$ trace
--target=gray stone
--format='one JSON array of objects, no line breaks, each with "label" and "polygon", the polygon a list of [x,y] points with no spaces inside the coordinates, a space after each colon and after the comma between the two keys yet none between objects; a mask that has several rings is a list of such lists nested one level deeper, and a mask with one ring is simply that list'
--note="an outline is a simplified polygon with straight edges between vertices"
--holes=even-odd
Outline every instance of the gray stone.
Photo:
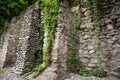
[{"label": "gray stone", "polygon": [[85,58],[89,58],[92,57],[88,54],[81,55]]},{"label": "gray stone", "polygon": [[108,44],[111,44],[115,42],[111,40],[108,40]]},{"label": "gray stone", "polygon": [[96,64],[90,63],[89,62],[88,67],[93,68],[97,67],[96,66]]},{"label": "gray stone", "polygon": [[83,51],[82,49],[79,49],[79,50],[80,55]]},{"label": "gray stone", "polygon": [[108,24],[112,23],[112,20],[108,19],[104,21],[106,22],[104,23]]},{"label": "gray stone", "polygon": [[87,9],[88,8],[81,8],[81,12],[85,12]]},{"label": "gray stone", "polygon": [[94,58],[93,58],[90,60],[92,64],[97,64],[98,63],[98,59]]},{"label": "gray stone", "polygon": [[94,49],[94,46],[93,45],[89,45],[88,48],[88,50],[90,50]]},{"label": "gray stone", "polygon": [[113,20],[114,20],[118,18],[118,16],[114,15],[113,15],[109,18]]},{"label": "gray stone", "polygon": [[116,37],[112,37],[112,40],[115,41],[118,39]]},{"label": "gray stone", "polygon": [[[40,24],[39,15],[39,8],[37,4],[33,4],[35,5],[30,6],[23,15],[23,20],[21,25],[22,27],[20,31],[19,40],[17,49],[17,53],[15,54],[17,54],[17,58],[14,68],[13,67],[13,72],[17,74],[22,74],[30,69],[30,66],[31,68],[34,64],[35,59],[35,55],[34,54],[36,49],[38,45],[39,37],[39,33],[37,29],[38,27],[39,22]],[[30,24],[27,24],[28,23]]]},{"label": "gray stone", "polygon": [[82,63],[88,63],[89,59],[85,58],[81,58]]},{"label": "gray stone", "polygon": [[96,50],[91,50],[90,49],[89,54],[93,54],[95,51]]},{"label": "gray stone", "polygon": [[[68,0],[63,0],[60,4],[59,11],[58,20],[55,26],[54,36],[52,40],[53,45],[51,51],[53,51],[49,54],[51,54],[50,58],[51,64],[44,69],[41,73],[35,80],[42,80],[40,79],[47,80],[103,80],[101,79],[108,80],[120,80],[116,78],[105,78],[85,77],[80,76],[77,74],[69,73],[69,71],[73,72],[77,69],[79,68],[76,62],[75,65],[70,65],[68,61],[68,54],[72,52],[79,56],[80,61],[77,63],[81,62],[80,65],[84,65],[85,68],[92,71],[100,69],[100,70],[107,71],[108,74],[112,72],[116,74],[120,73],[119,72],[120,66],[120,36],[119,17],[118,13],[119,13],[120,8],[116,3],[120,2],[118,1],[111,7],[105,11],[106,12],[99,10],[103,13],[102,14],[100,13],[100,34],[97,36],[100,38],[96,38],[96,29],[94,21],[94,16],[91,12],[93,11],[89,10],[87,12],[88,6],[87,8],[83,2],[82,6],[81,7],[81,2],[78,6],[74,6],[74,4],[68,4]],[[20,23],[21,28],[20,31],[20,35],[15,39],[19,39],[18,42],[20,43],[16,43],[15,40],[14,36],[12,34],[14,34],[14,30],[19,30],[15,27],[13,27],[11,31],[13,33],[8,35],[4,36],[3,42],[1,42],[3,46],[2,45],[2,49],[0,44],[0,55],[0,64],[10,60],[14,58],[13,56],[4,58],[5,56],[6,53],[16,53],[14,52],[16,48],[16,51],[17,59],[16,63],[14,67],[14,72],[18,74],[20,74],[28,70],[34,62],[35,56],[34,52],[38,43],[38,35],[39,35],[37,26],[39,25],[38,20],[41,19],[41,24],[45,24],[44,23],[43,19],[45,14],[41,13],[41,17],[35,9],[33,12],[33,6],[27,11],[21,12],[23,19],[22,23]],[[96,49],[96,39],[99,39],[100,43],[100,48],[99,46],[100,53],[99,57],[96,53],[95,54]],[[44,32],[44,39],[43,50],[44,50],[47,44],[47,34],[50,34],[46,32],[45,34]],[[14,76],[9,76],[9,78],[5,75],[6,78],[2,79],[0,74],[0,80],[10,79],[11,80],[18,80],[20,79],[11,78]],[[97,59],[101,58],[101,64],[99,68],[97,66]],[[10,48],[16,44],[18,44],[18,48],[17,50],[16,47],[13,49]],[[78,28],[77,30],[75,24],[78,24]],[[39,18],[36,19],[36,14]],[[32,79],[28,78],[30,80],[34,80],[33,77]],[[72,48],[68,45],[71,45],[72,43]],[[79,36],[73,36],[74,34]],[[11,42],[12,44],[8,46]],[[80,7],[81,13],[79,10]],[[117,18],[114,16],[118,16]],[[15,21],[17,21],[16,18]],[[11,75],[11,73],[8,74]]]},{"label": "gray stone", "polygon": [[83,36],[83,39],[88,39],[90,36],[86,34]]},{"label": "gray stone", "polygon": [[79,6],[74,6],[76,7],[72,7],[71,10],[73,12],[78,11],[79,10]]},{"label": "gray stone", "polygon": [[86,25],[85,24],[81,24],[80,27],[81,28],[86,28]]},{"label": "gray stone", "polygon": [[87,70],[92,71],[93,69],[89,67],[86,67]]},{"label": "gray stone", "polygon": [[108,23],[107,27],[110,31],[111,30],[113,29],[113,25],[109,24]]},{"label": "gray stone", "polygon": [[106,45],[106,43],[104,42],[99,42],[101,43],[101,47],[105,47]]},{"label": "gray stone", "polygon": [[19,40],[19,36],[21,27],[21,24],[20,24],[22,20],[21,17],[14,17],[10,23],[7,23],[6,21],[7,26],[6,24],[7,27],[9,24],[9,28],[5,31],[7,32],[4,32],[1,38],[2,39],[0,43],[1,43],[0,46],[1,44],[1,48],[0,55],[1,53],[0,58],[0,67],[2,68],[3,67],[7,67],[13,65],[14,65],[16,59],[16,55],[17,45]]}]

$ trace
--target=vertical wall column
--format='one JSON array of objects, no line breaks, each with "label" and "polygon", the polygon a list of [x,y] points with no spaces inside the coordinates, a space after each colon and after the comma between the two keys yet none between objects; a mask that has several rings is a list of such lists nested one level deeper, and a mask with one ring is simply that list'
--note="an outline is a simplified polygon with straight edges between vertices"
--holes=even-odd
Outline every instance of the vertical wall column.
[{"label": "vertical wall column", "polygon": [[24,72],[28,71],[35,63],[35,51],[38,45],[39,39],[39,31],[38,29],[40,28],[38,28],[40,25],[39,26],[40,22],[40,18],[39,20],[40,14],[38,13],[40,13],[38,4],[33,4],[35,5],[30,6],[25,12],[23,15],[24,15],[23,18],[23,20],[21,24],[22,24],[22,28],[20,32],[19,42],[18,45],[17,50],[17,54],[16,52],[17,58],[16,63],[14,69],[13,68],[14,73],[21,74]]}]

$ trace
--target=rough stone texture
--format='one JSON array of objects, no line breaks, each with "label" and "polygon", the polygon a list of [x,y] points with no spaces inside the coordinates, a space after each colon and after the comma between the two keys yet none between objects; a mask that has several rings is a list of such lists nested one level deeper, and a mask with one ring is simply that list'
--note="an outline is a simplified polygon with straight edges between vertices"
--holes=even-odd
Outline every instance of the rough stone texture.
[{"label": "rough stone texture", "polygon": [[68,74],[66,78],[63,80],[120,80],[119,78],[111,77],[102,78],[98,78],[91,76],[93,77],[84,77],[77,74],[71,73],[69,74]]},{"label": "rough stone texture", "polygon": [[37,4],[35,4],[31,6],[24,12],[23,16],[22,20],[23,19],[21,27],[22,27],[20,31],[19,40],[18,46],[17,49],[17,58],[14,69],[13,68],[14,73],[21,74],[27,71],[34,65],[35,61],[35,54],[34,54],[36,49],[38,45],[39,37],[39,29],[38,27],[40,22],[39,15],[40,17],[39,12],[39,8]]},{"label": "rough stone texture", "polygon": [[[98,57],[96,53],[96,41],[95,28],[94,23],[95,25],[94,21],[92,21],[93,16],[91,14],[92,11],[85,6],[85,4],[81,6],[80,6],[78,10],[79,10],[77,14],[81,15],[76,17],[79,17],[79,19],[80,20],[76,21],[75,22],[76,25],[78,21],[79,25],[78,23],[79,27],[78,25],[79,28],[77,30],[79,38],[79,42],[76,44],[79,44],[78,49],[78,53],[77,53],[80,58],[81,63],[83,63],[80,65],[86,67],[86,69],[91,70],[95,70],[97,69]],[[72,13],[75,14],[77,13]]]},{"label": "rough stone texture", "polygon": [[[46,80],[46,78],[45,77],[41,78],[41,76],[39,79],[39,77],[35,79],[32,78],[33,75],[30,75],[29,78],[26,78],[22,77],[19,75],[12,73],[12,70],[10,69],[9,68],[6,72],[1,74],[0,76],[0,80]],[[65,79],[58,79],[61,80],[120,80],[119,78],[109,76],[105,78],[97,78],[92,76],[90,77],[84,77],[77,74],[71,73],[70,73],[66,75]],[[54,79],[50,77],[50,78],[47,79],[49,80],[53,79],[51,80],[57,80],[55,79]],[[54,75],[54,74],[53,73],[53,75]]]},{"label": "rough stone texture", "polygon": [[6,25],[7,29],[6,31],[5,29],[5,31],[1,37],[0,50],[0,65],[1,69],[3,67],[9,66],[13,66],[14,62],[15,64],[16,56],[16,51],[18,42],[19,34],[21,27],[21,22],[20,17],[14,17],[10,23],[6,23],[5,27]]},{"label": "rough stone texture", "polygon": [[[119,39],[120,35],[119,34],[119,26],[120,11],[119,13],[120,8],[120,4],[118,1],[114,6],[110,7],[107,12],[110,12],[108,13],[103,15],[103,13],[99,15],[102,16],[99,21],[102,22],[100,25],[101,28],[99,37],[100,41],[100,55],[98,56],[96,52],[97,40],[95,32],[95,24],[93,20],[93,15],[90,15],[88,14],[90,10],[87,10],[86,6],[79,7],[79,5],[71,7],[71,9],[69,8],[67,9],[71,10],[67,16],[69,16],[65,18],[68,18],[69,22],[67,23],[71,24],[67,27],[72,29],[69,31],[72,31],[71,33],[68,31],[66,31],[69,35],[67,36],[69,37],[68,40],[69,43],[68,46],[68,54],[69,54],[69,44],[72,44],[72,43],[76,45],[74,45],[74,49],[72,48],[70,48],[70,49],[75,50],[74,53],[78,52],[77,55],[79,55],[81,61],[83,66],[87,68],[85,69],[92,70],[98,70],[107,71],[108,73],[108,75],[118,76],[119,72],[120,73],[119,61],[120,56],[119,52],[120,48]],[[79,42],[77,42],[73,36],[73,40],[69,42],[69,39],[71,36],[68,36],[70,35],[73,35],[74,33],[79,36]],[[69,69],[70,69],[69,65],[67,63],[67,70],[70,71]],[[75,33],[74,31],[75,27],[77,29]],[[72,14],[72,15],[69,14],[73,13]],[[77,44],[78,44],[80,45],[78,46]],[[77,46],[77,48],[75,48],[76,46]],[[71,64],[70,66],[72,66]],[[99,68],[98,66],[99,64]],[[63,19],[64,21],[64,18]],[[70,27],[71,26],[73,27]],[[74,69],[75,71],[75,68]]]},{"label": "rough stone texture", "polygon": [[[90,13],[92,13],[91,7],[89,10],[85,5],[75,4],[77,5],[69,5],[68,1],[63,1],[60,5],[60,7],[57,25],[55,27],[55,31],[54,35],[53,44],[51,55],[51,63],[35,80],[120,80],[120,79],[113,77],[100,78],[90,77],[83,77],[76,74],[75,73],[79,70],[80,66],[84,66],[87,69],[93,71],[97,70],[106,71],[109,76],[118,76],[118,74],[120,74],[120,39],[120,27],[120,3],[119,1],[115,3],[116,4],[111,7],[107,8],[108,11],[101,9],[100,10],[100,32],[99,36],[100,44],[100,53],[99,57],[96,53],[96,50],[97,40],[95,32],[95,24],[93,19],[94,15]],[[22,18],[22,27],[20,31],[18,47],[17,48],[17,59],[16,64],[14,69],[14,73],[21,74],[29,70],[29,68],[33,65],[34,61],[34,52],[36,47],[38,43],[37,41],[39,36],[39,34],[37,30],[37,25],[35,24],[39,24],[38,13],[38,8],[33,6],[31,6],[26,10],[24,15]],[[77,55],[79,58],[79,62],[76,64],[72,64],[69,60],[69,58],[71,54]],[[1,44],[8,44],[9,37],[7,37],[3,40],[7,41]],[[43,18],[44,16],[41,12],[41,24],[43,24],[44,23]],[[7,46],[3,45],[2,49],[0,49],[1,50],[7,51]],[[30,80],[34,80],[31,75],[27,77]],[[44,39],[44,48],[46,45],[46,39]],[[1,80],[5,79],[0,77]],[[6,33],[6,36],[10,35]],[[1,40],[2,42],[2,37],[1,36]],[[5,56],[6,54],[5,55],[1,55],[1,56]],[[15,79],[10,79],[13,80]]]},{"label": "rough stone texture", "polygon": [[101,51],[101,55],[102,63],[101,68],[108,72],[108,75],[112,75],[116,76],[119,75],[120,71],[120,27],[119,23],[120,23],[119,21],[120,17],[120,3],[116,3],[118,4],[115,4],[113,8],[109,10],[112,11],[108,14],[107,15],[109,16],[103,16],[101,20],[102,20],[101,22],[105,24],[103,25],[101,25],[100,39]]},{"label": "rough stone texture", "polygon": [[[41,79],[42,80],[62,80],[62,77],[66,74],[67,66],[66,64],[67,58],[68,46],[67,48],[68,43],[67,39],[66,28],[68,24],[65,24],[69,22],[64,22],[64,21],[68,21],[66,17],[67,14],[66,13],[67,9],[66,9],[62,7],[61,8],[61,14],[59,14],[58,25],[56,27],[55,36],[54,34],[55,38],[53,41],[53,47],[51,55],[51,64],[41,73],[42,74],[35,79],[37,80]],[[65,4],[68,5],[68,3]],[[64,17],[64,20],[63,19]]]},{"label": "rough stone texture", "polygon": [[21,75],[15,74],[14,74],[11,68],[8,68],[4,73],[0,74],[0,80],[26,80],[20,76]]}]

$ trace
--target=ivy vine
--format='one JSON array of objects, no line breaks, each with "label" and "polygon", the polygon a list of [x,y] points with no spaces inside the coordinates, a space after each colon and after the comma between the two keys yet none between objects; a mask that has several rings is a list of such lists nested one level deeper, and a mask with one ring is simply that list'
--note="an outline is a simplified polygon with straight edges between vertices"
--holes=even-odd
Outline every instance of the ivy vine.
[{"label": "ivy vine", "polygon": [[[90,1],[88,0],[84,3],[86,3],[86,7],[89,9],[93,9],[91,10],[93,13],[93,19],[95,30],[96,44],[96,53],[98,60],[97,67],[99,67],[101,63],[100,54],[100,46],[99,35],[100,31],[99,18],[98,10],[98,6],[97,6],[99,2],[99,0],[92,0]],[[89,19],[90,13],[88,10],[87,18]],[[90,20],[86,21],[89,23],[88,21]]]},{"label": "ivy vine", "polygon": [[98,60],[97,66],[98,68],[101,64],[100,51],[100,44],[99,35],[100,31],[99,18],[98,9],[97,4],[98,6],[98,0],[93,0],[91,1],[93,8],[93,12],[94,14],[93,18],[95,26],[95,30],[96,42],[96,53]]},{"label": "ivy vine", "polygon": [[50,60],[52,47],[53,36],[54,34],[53,35],[55,27],[55,26],[57,22],[57,18],[59,9],[59,0],[42,0],[37,2],[41,3],[40,4],[40,7],[42,10],[44,14],[44,37],[45,41],[44,39],[45,45],[43,51],[43,63],[38,66],[37,67],[37,72],[34,76],[34,77],[38,77],[36,76],[40,74],[39,73],[43,70],[50,64]]}]

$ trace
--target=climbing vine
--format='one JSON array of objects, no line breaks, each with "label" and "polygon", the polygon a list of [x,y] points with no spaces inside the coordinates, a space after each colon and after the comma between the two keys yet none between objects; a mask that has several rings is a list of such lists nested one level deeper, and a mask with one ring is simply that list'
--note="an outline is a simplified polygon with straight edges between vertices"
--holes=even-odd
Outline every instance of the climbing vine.
[{"label": "climbing vine", "polygon": [[40,6],[40,7],[42,10],[44,14],[44,44],[46,44],[42,47],[44,48],[43,51],[43,63],[38,66],[38,70],[36,75],[33,77],[35,77],[44,69],[50,64],[50,58],[51,54],[50,54],[52,49],[52,45],[53,35],[56,23],[57,23],[57,19],[59,7],[59,0],[41,0],[40,2],[39,0]]},{"label": "climbing vine", "polygon": [[88,71],[85,67],[81,67],[79,71],[79,74],[83,76],[93,76],[101,78],[103,78],[107,76],[106,72],[102,71]]},{"label": "climbing vine", "polygon": [[[97,6],[99,2],[97,1],[99,0],[90,0],[92,1],[86,0],[88,1],[85,1],[86,6],[88,9],[86,15],[87,17],[86,23],[90,23],[89,20],[90,22],[89,17],[90,19],[90,14],[91,12],[92,10],[93,15],[93,19],[95,30],[96,46],[96,53],[98,60],[97,66],[99,67],[101,62],[100,55],[100,44],[99,37],[100,29],[99,20],[98,7]],[[89,9],[91,9],[91,11],[90,10]]]},{"label": "climbing vine", "polygon": [[100,51],[100,44],[99,35],[100,31],[99,18],[98,10],[97,6],[98,4],[98,0],[92,0],[91,4],[93,5],[93,11],[94,15],[93,18],[95,26],[95,30],[96,42],[96,53],[98,60],[97,66],[98,68],[101,64]]}]

